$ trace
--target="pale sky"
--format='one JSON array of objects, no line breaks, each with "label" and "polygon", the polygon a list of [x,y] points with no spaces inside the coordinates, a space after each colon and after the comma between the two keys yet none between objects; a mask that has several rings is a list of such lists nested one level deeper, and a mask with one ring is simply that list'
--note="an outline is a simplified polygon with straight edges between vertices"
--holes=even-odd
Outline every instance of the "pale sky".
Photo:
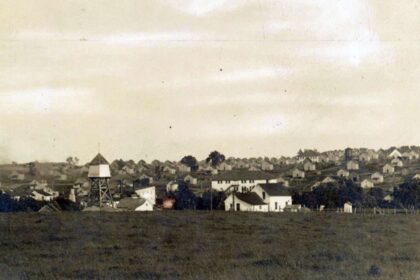
[{"label": "pale sky", "polygon": [[202,160],[215,148],[227,156],[241,157],[294,155],[299,148],[314,148],[325,150],[348,147],[383,147],[420,144],[420,1],[382,0],[373,1],[351,0],[289,0],[285,1],[205,0],[98,1],[94,0],[0,0],[0,160],[22,162],[36,160],[62,161],[69,155],[77,156],[83,161],[88,161],[100,150],[109,159],[180,160],[183,155],[191,154]]}]

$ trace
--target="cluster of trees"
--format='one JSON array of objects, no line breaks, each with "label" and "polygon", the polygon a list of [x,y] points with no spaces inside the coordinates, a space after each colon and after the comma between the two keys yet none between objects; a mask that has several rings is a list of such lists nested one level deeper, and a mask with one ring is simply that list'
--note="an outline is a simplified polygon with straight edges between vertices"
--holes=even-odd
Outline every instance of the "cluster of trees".
[{"label": "cluster of trees", "polygon": [[31,211],[38,211],[42,206],[42,204],[31,198],[23,198],[18,201],[10,197],[10,195],[4,193],[0,193],[0,212],[10,212]]},{"label": "cluster of trees", "polygon": [[[207,163],[214,168],[215,168],[225,161],[226,157],[224,155],[217,151],[212,151],[206,159]],[[198,168],[198,163],[197,159],[193,156],[192,155],[188,155],[183,157],[180,162],[185,165],[190,167],[192,171],[196,171]]]},{"label": "cluster of trees", "polygon": [[201,197],[197,197],[189,188],[187,183],[181,182],[178,187],[178,190],[171,194],[176,198],[175,207],[176,210],[208,210],[213,209],[217,210],[218,209],[223,210],[224,205],[222,202],[224,201],[225,197],[223,192],[217,192],[213,191],[213,192],[208,191],[204,193]]},{"label": "cluster of trees", "polygon": [[394,190],[392,194],[393,200],[388,202],[384,200],[385,195],[384,191],[380,188],[375,187],[364,192],[363,189],[350,180],[346,180],[336,184],[329,184],[318,187],[312,191],[300,193],[296,192],[293,193],[293,199],[294,203],[303,205],[313,209],[323,205],[327,208],[333,208],[342,207],[348,201],[352,203],[355,207],[374,208],[372,207],[397,208],[420,208],[420,182],[416,182],[410,181],[403,184]]}]

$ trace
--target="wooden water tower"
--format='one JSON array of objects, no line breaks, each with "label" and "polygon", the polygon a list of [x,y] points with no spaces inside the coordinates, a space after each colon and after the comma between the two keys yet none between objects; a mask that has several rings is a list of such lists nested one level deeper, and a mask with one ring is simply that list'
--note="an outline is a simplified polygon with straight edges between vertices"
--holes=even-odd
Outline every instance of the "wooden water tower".
[{"label": "wooden water tower", "polygon": [[99,152],[96,157],[90,162],[88,174],[91,184],[91,188],[89,196],[89,204],[99,206],[100,208],[107,204],[112,205],[113,202],[110,190],[110,186],[109,182],[111,177],[110,168],[108,162]]}]

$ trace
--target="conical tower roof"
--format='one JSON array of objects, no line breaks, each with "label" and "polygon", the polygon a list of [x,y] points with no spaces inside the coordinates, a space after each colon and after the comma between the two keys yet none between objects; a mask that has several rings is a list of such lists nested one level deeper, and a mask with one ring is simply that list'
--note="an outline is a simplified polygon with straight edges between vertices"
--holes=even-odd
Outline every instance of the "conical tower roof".
[{"label": "conical tower roof", "polygon": [[95,157],[90,163],[90,165],[109,165],[108,161],[101,155],[103,154],[98,153]]}]

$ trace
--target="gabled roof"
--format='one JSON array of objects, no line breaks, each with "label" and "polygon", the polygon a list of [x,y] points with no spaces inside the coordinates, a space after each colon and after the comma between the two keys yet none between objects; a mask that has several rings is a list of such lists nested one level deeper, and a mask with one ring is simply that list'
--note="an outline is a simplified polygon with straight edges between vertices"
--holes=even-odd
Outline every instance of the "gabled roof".
[{"label": "gabled roof", "polygon": [[212,178],[213,181],[218,180],[230,180],[234,181],[243,180],[248,180],[275,179],[275,176],[271,175],[271,174],[260,171],[239,170],[235,170],[233,171],[228,171],[221,173],[217,175]]},{"label": "gabled roof", "polygon": [[146,199],[140,198],[124,198],[120,200],[117,207],[129,210],[134,210],[145,203],[146,201]]},{"label": "gabled roof", "polygon": [[239,192],[235,194],[237,198],[249,204],[254,205],[266,205],[262,199],[254,192],[242,193]]},{"label": "gabled roof", "polygon": [[108,161],[101,155],[103,154],[98,153],[92,161],[91,161],[89,165],[98,165],[105,164],[109,165]]},{"label": "gabled roof", "polygon": [[290,196],[290,194],[288,190],[286,189],[282,183],[269,183],[265,184],[257,184],[270,196]]}]

